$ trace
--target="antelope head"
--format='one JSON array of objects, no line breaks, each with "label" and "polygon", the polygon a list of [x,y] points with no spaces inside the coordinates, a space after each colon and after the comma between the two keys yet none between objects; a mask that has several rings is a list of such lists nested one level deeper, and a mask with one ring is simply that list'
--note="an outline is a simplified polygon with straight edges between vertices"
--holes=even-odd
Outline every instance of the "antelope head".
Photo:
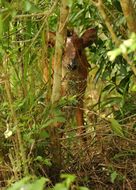
[{"label": "antelope head", "polygon": [[85,61],[81,58],[84,58],[84,51],[83,53],[84,48],[85,48],[90,45],[94,42],[95,42],[97,36],[96,31],[96,29],[89,29],[85,31],[81,37],[77,37],[79,36],[74,32],[68,32],[68,36],[66,41],[66,45],[64,49],[64,52],[62,60],[62,65],[70,70],[74,70],[78,69],[78,68],[81,64],[82,66],[87,63],[82,63]]}]

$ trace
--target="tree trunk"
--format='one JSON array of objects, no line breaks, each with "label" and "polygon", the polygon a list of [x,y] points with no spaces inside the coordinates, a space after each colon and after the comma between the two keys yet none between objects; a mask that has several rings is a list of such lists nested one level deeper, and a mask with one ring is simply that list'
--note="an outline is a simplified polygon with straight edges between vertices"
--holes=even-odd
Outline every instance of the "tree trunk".
[{"label": "tree trunk", "polygon": [[[66,34],[66,24],[68,19],[69,9],[67,4],[67,0],[63,0],[61,1],[60,14],[60,19],[58,25],[58,30],[56,34],[55,54],[54,59],[54,69],[53,82],[53,86],[51,99],[52,105],[53,106],[57,105],[61,97],[61,85],[62,67],[61,61],[62,59],[63,49],[65,44]],[[53,163],[54,163],[56,167],[61,168],[61,162],[62,164],[61,155],[61,144],[59,138],[58,130],[57,123],[53,125],[55,126],[51,126],[50,132],[51,146],[51,150],[53,158]],[[55,117],[55,114],[52,116]]]}]

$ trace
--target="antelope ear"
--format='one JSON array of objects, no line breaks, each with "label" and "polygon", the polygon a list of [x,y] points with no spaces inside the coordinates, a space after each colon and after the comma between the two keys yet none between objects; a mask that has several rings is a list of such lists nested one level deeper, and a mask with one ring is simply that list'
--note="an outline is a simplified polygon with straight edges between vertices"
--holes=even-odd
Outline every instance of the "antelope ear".
[{"label": "antelope ear", "polygon": [[52,31],[48,32],[47,37],[48,46],[54,47],[55,46],[56,34],[55,32],[50,32]]},{"label": "antelope ear", "polygon": [[83,44],[83,48],[87,47],[88,46],[94,42],[96,41],[97,37],[97,33],[96,29],[88,29],[82,34],[81,38],[83,43],[82,46]]}]

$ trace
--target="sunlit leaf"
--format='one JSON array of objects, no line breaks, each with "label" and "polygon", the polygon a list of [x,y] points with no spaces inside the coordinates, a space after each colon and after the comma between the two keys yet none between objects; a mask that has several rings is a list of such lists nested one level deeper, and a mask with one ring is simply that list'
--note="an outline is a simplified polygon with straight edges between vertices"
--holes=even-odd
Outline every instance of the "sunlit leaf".
[{"label": "sunlit leaf", "polygon": [[83,4],[83,0],[78,0],[78,4]]},{"label": "sunlit leaf", "polygon": [[[31,189],[32,190],[43,190],[45,185],[45,182],[50,181],[48,180],[43,177],[42,178],[37,180],[32,184]],[[29,190],[30,190],[30,189],[29,188]]]},{"label": "sunlit leaf", "polygon": [[115,134],[116,135],[120,137],[125,137],[123,131],[122,127],[121,126],[118,122],[118,121],[113,118],[109,119],[109,120],[111,123],[111,128],[112,130]]},{"label": "sunlit leaf", "polygon": [[108,52],[107,54],[110,60],[110,61],[114,61],[117,56],[121,54],[121,49],[119,48]]},{"label": "sunlit leaf", "polygon": [[68,6],[71,8],[73,4],[73,0],[68,0]]},{"label": "sunlit leaf", "polygon": [[54,190],[68,190],[66,186],[64,186],[66,185],[62,183],[58,183],[58,185],[57,183],[53,189]]},{"label": "sunlit leaf", "polygon": [[65,179],[66,187],[69,188],[71,184],[75,181],[76,177],[75,175],[67,174],[61,174],[61,178],[64,179]]},{"label": "sunlit leaf", "polygon": [[22,179],[21,180],[16,182],[13,184],[11,184],[13,185],[6,190],[17,190],[21,189],[22,185],[23,187],[25,183],[26,184],[31,178],[32,177],[26,177]]}]

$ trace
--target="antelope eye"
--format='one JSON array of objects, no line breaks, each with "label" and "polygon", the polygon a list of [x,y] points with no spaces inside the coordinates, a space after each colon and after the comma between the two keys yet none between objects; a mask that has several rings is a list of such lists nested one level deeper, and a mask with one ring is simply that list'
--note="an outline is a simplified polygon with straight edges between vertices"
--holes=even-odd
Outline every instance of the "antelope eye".
[{"label": "antelope eye", "polygon": [[69,37],[73,36],[73,31],[72,30],[68,30],[67,33],[67,37]]}]

